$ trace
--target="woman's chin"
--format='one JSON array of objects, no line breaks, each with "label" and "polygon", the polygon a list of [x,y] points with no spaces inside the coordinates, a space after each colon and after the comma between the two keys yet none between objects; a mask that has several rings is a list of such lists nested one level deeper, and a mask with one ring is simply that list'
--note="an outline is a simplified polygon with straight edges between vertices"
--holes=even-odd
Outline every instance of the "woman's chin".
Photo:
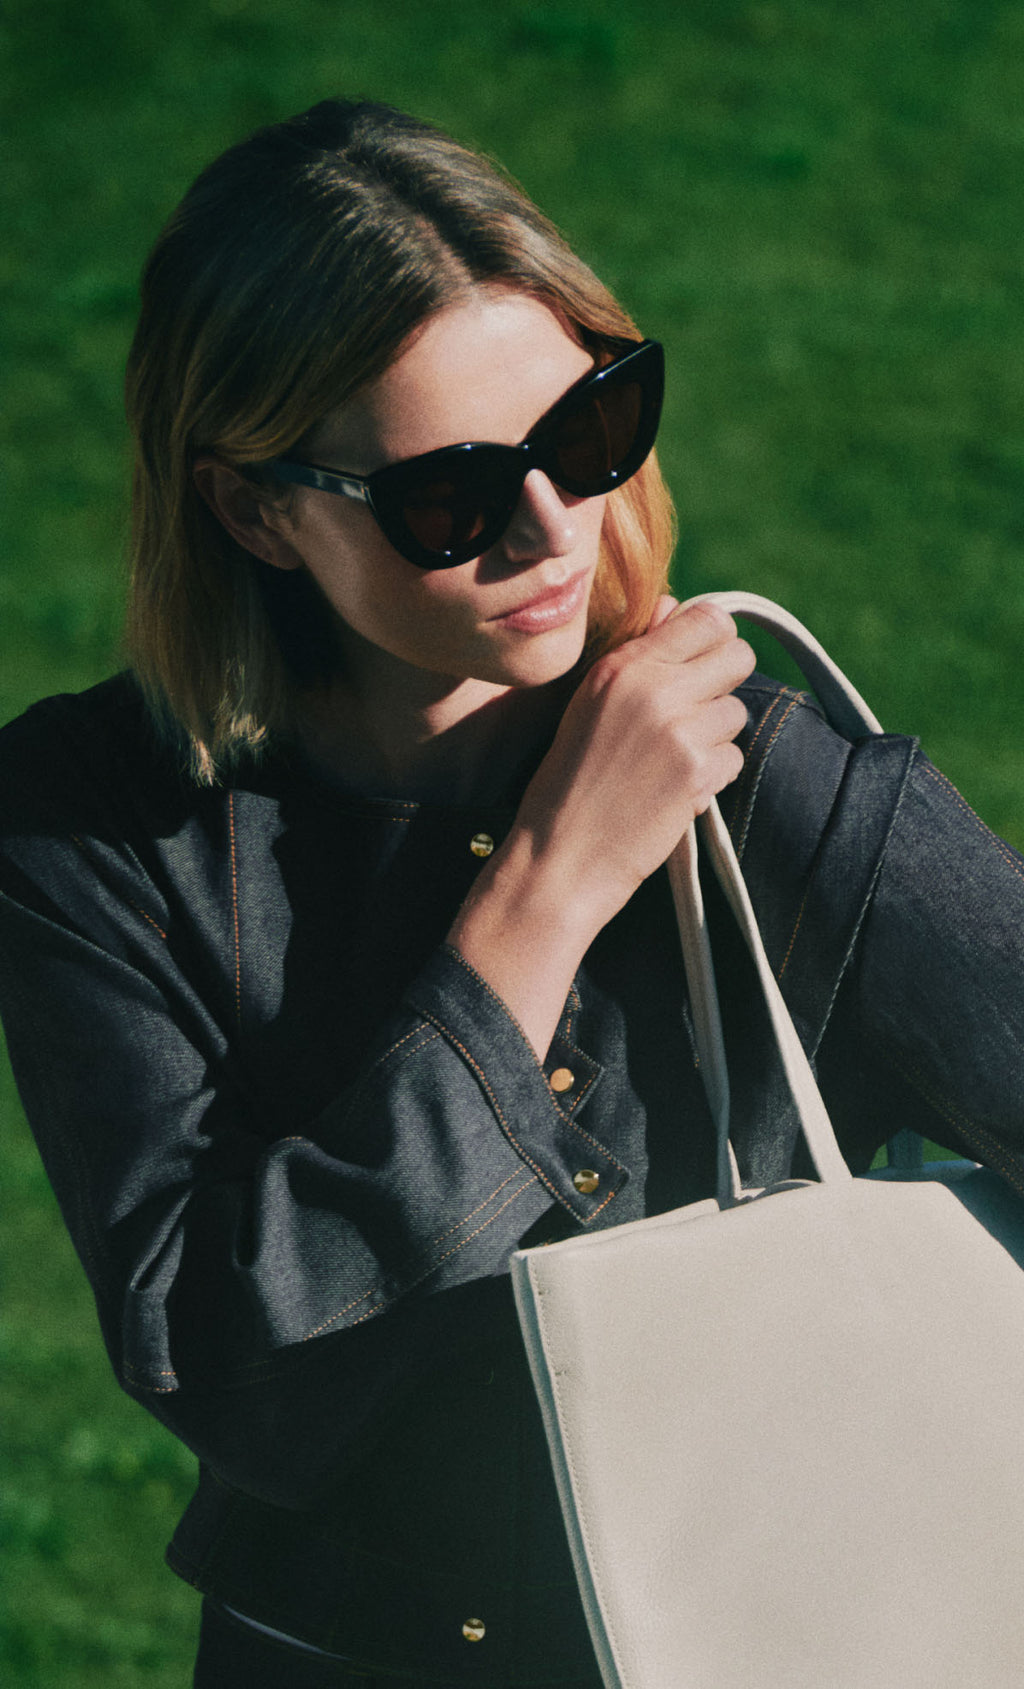
[{"label": "woman's chin", "polygon": [[494,650],[488,666],[489,672],[478,677],[513,686],[534,686],[545,685],[570,673],[580,660],[586,640],[586,616],[582,615],[568,625],[537,633],[522,633],[511,630],[504,632],[499,648]]}]

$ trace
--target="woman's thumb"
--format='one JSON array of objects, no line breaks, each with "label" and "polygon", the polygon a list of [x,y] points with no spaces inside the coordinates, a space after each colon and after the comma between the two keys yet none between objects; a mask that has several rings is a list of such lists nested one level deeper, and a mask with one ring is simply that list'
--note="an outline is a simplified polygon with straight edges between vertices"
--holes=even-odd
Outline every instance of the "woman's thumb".
[{"label": "woman's thumb", "polygon": [[679,601],[669,594],[664,594],[659,596],[647,630],[649,632],[654,630],[660,626],[679,608]]}]

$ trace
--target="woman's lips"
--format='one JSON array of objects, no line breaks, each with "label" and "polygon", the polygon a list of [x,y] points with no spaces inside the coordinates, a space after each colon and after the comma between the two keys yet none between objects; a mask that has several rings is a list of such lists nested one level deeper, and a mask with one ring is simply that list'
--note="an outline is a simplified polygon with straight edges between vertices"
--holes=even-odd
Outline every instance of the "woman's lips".
[{"label": "woman's lips", "polygon": [[501,627],[529,633],[537,633],[560,627],[575,617],[585,597],[590,576],[590,570],[584,570],[561,585],[539,595],[511,611],[492,620]]}]

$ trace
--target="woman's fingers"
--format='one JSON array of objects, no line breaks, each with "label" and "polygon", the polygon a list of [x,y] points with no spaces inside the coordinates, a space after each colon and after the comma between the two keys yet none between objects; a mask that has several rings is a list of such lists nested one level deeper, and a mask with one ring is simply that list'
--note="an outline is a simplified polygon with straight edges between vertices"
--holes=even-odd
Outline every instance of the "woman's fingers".
[{"label": "woman's fingers", "polygon": [[603,657],[592,669],[581,690],[602,698],[606,708],[618,694],[622,709],[660,718],[666,715],[682,722],[708,701],[730,693],[749,676],[756,661],[751,646],[737,636],[733,619],[713,605],[696,605],[685,611],[671,614],[644,635]]},{"label": "woman's fingers", "polygon": [[710,700],[701,713],[698,730],[705,743],[710,746],[733,742],[746,723],[747,711],[743,702],[731,691]]},{"label": "woman's fingers", "polygon": [[709,752],[705,765],[705,778],[703,790],[695,793],[693,801],[693,815],[703,814],[713,799],[736,779],[742,770],[744,760],[743,754],[733,740],[728,740],[719,744]]},{"label": "woman's fingers", "polygon": [[[655,623],[654,618],[647,633],[632,645],[646,648],[649,653],[673,661],[687,661],[705,651],[738,639],[735,622],[729,614],[711,602],[703,601],[683,609],[677,606]],[[666,602],[662,598],[659,607]]]},{"label": "woman's fingers", "polygon": [[[671,705],[678,702],[685,709],[689,699],[695,707],[729,697],[750,676],[755,664],[754,653],[745,640],[734,637],[720,644],[701,651],[666,676],[665,694]],[[734,700],[731,714],[735,717],[738,700]],[[733,732],[739,731],[743,724],[742,718]]]}]

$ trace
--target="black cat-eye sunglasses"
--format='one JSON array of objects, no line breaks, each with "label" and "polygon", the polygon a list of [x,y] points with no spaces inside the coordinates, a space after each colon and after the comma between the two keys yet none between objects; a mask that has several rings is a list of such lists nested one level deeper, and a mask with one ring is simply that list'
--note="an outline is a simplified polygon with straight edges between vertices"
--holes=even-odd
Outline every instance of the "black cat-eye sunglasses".
[{"label": "black cat-eye sunglasses", "polygon": [[458,566],[495,545],[510,523],[528,472],[539,467],[558,488],[576,497],[593,497],[620,486],[639,469],[653,446],[660,416],[664,383],[663,347],[651,340],[631,345],[611,362],[586,374],[558,400],[518,446],[468,441],[390,464],[365,477],[281,457],[264,464],[280,481],[305,485],[366,503],[392,546],[406,559],[425,570]]}]

